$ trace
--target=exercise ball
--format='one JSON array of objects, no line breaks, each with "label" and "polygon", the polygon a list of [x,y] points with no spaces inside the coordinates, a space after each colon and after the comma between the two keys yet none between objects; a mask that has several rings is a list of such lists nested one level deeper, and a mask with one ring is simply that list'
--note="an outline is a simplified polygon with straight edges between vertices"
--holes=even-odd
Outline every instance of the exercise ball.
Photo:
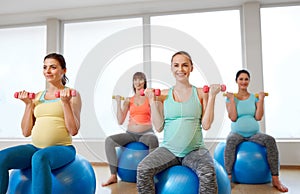
[{"label": "exercise ball", "polygon": [[[176,165],[169,168],[163,171],[156,175],[154,179],[156,191],[157,194],[198,194],[199,188],[199,181],[198,177],[195,172],[191,169],[185,166]],[[230,181],[224,168],[216,161],[214,161],[214,165],[216,173],[217,182],[218,188],[218,194],[231,194],[231,188]]]},{"label": "exercise ball", "polygon": [[[248,184],[262,184],[271,182],[271,174],[269,166],[266,155],[266,148],[256,143],[248,141],[246,141],[239,144],[236,150],[236,159],[232,171],[232,181],[234,182]],[[221,142],[217,147],[219,148],[215,150],[214,157],[219,163],[224,165],[224,152],[226,144]]]},{"label": "exercise ball", "polygon": [[122,181],[131,182],[135,183],[136,181],[137,171],[137,167],[140,162],[147,156],[149,152],[149,147],[144,144],[140,142],[133,142],[126,144],[121,150],[118,151],[121,152],[117,154],[119,155],[118,162],[118,175]]},{"label": "exercise ball", "polygon": [[233,170],[232,179],[233,181],[241,183],[253,184],[266,183],[271,182],[271,174],[268,162],[267,163],[266,151],[265,147],[262,146],[253,142],[243,142],[238,146],[236,159]]},{"label": "exercise ball", "polygon": [[224,153],[226,144],[225,142],[222,142],[218,143],[214,151],[214,158],[219,164],[223,166],[223,168],[225,168],[224,157]]},{"label": "exercise ball", "polygon": [[184,166],[176,165],[178,166],[174,166],[170,167],[156,175],[154,179],[155,182],[156,194],[198,194],[199,187],[199,183],[197,175],[189,168],[185,166]]},{"label": "exercise ball", "polygon": [[[90,163],[83,157],[77,154],[74,160],[70,163],[58,169],[52,170],[52,194],[94,194],[96,190],[96,180],[94,171]],[[20,170],[15,169],[11,171],[7,194],[28,194],[32,193],[32,183],[31,185],[32,179],[31,168]]]},{"label": "exercise ball", "polygon": [[218,163],[218,161],[214,160],[214,164],[216,173],[218,189],[218,194],[231,194],[231,186],[230,181],[226,172],[224,168],[221,164]]}]

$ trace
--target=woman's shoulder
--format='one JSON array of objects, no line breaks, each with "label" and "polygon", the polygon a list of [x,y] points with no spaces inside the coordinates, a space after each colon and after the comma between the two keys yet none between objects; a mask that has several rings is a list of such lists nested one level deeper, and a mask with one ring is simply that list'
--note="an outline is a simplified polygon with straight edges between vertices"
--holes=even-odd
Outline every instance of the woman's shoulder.
[{"label": "woman's shoulder", "polygon": [[255,93],[250,93],[249,98],[250,99],[256,99]]},{"label": "woman's shoulder", "polygon": [[40,99],[41,96],[45,95],[46,91],[47,90],[43,90],[41,91],[37,91],[39,92],[35,93],[35,99]]},{"label": "woman's shoulder", "polygon": [[196,90],[198,95],[202,96],[206,94],[209,94],[204,92],[202,87],[197,87],[193,85],[191,86]]}]

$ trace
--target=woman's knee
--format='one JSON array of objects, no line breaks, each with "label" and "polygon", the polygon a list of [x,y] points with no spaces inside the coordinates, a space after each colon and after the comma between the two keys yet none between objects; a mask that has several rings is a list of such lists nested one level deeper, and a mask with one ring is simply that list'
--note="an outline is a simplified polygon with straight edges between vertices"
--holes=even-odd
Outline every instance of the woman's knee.
[{"label": "woman's knee", "polygon": [[105,145],[109,145],[109,146],[114,144],[115,143],[111,136],[110,136],[106,138],[105,141]]},{"label": "woman's knee", "polygon": [[48,161],[47,155],[43,152],[38,151],[38,152],[35,153],[32,157],[31,162],[32,160],[32,165],[33,167],[38,164],[45,163],[49,162]]},{"label": "woman's knee", "polygon": [[153,175],[154,177],[155,169],[157,167],[155,167],[153,159],[155,158],[148,157],[152,154],[151,153],[147,156],[138,164],[137,169],[138,173],[141,173],[145,175],[146,174],[147,176],[151,176]]},{"label": "woman's knee", "polygon": [[150,149],[154,149],[158,147],[159,145],[159,144],[158,140],[156,136],[152,136],[154,137],[151,137],[149,143],[149,147]]},{"label": "woman's knee", "polygon": [[149,169],[149,166],[142,162],[141,161],[138,165],[137,170],[137,179],[139,179],[139,180],[144,177],[146,176],[147,177],[154,176],[153,169],[152,171],[150,167]]},{"label": "woman's knee", "polygon": [[158,139],[155,135],[143,135],[145,136],[141,137],[140,142],[141,142],[148,146],[150,150],[151,149],[158,147],[159,144]]},{"label": "woman's knee", "polygon": [[144,170],[149,168],[147,164],[144,162],[143,161],[143,160],[138,164],[137,169],[138,172],[142,171],[146,171]]},{"label": "woman's knee", "polygon": [[276,141],[274,137],[270,136],[267,136],[267,144],[270,145],[276,145]]},{"label": "woman's knee", "polygon": [[0,153],[0,164],[2,169],[5,168],[6,169],[7,168],[7,164],[11,163],[7,161],[9,161],[9,156],[8,155],[1,152]]}]

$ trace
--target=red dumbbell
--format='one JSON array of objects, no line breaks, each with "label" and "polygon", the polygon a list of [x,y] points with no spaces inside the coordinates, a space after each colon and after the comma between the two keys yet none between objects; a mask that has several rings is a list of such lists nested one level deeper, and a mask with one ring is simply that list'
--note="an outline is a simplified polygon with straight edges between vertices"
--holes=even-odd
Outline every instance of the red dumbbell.
[{"label": "red dumbbell", "polygon": [[[35,93],[28,93],[29,100],[30,99],[34,99],[35,97]],[[19,94],[19,92],[15,92],[14,95],[15,98],[18,98]]]},{"label": "red dumbbell", "polygon": [[[210,88],[208,87],[210,86],[204,85],[203,87],[203,91],[204,93],[208,93]],[[222,84],[221,85],[221,90],[222,92],[226,91],[226,85]]]},{"label": "red dumbbell", "polygon": [[[160,96],[161,94],[161,90],[159,89],[153,89],[155,96]],[[140,91],[140,95],[142,96],[146,95],[144,93],[144,89],[141,89]]]},{"label": "red dumbbell", "polygon": [[[71,90],[70,93],[71,91],[71,96],[74,97],[76,96],[76,90]],[[60,91],[56,91],[55,93],[55,97],[58,98],[60,98]]]},{"label": "red dumbbell", "polygon": [[209,86],[205,85],[203,87],[203,91],[204,93],[208,93],[209,91]]}]

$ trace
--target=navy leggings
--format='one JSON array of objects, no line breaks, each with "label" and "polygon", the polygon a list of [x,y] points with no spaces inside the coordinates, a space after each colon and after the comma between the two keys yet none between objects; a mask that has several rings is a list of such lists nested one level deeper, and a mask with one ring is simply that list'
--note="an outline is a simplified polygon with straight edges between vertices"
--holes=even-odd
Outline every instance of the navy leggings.
[{"label": "navy leggings", "polygon": [[40,149],[30,144],[25,145],[21,145],[8,148],[0,151],[0,194],[5,194],[7,191],[9,179],[9,169],[21,169],[32,168],[32,194],[52,194],[52,185],[51,170],[59,168],[69,163],[75,159],[76,149],[72,146],[52,146],[45,148]]}]

